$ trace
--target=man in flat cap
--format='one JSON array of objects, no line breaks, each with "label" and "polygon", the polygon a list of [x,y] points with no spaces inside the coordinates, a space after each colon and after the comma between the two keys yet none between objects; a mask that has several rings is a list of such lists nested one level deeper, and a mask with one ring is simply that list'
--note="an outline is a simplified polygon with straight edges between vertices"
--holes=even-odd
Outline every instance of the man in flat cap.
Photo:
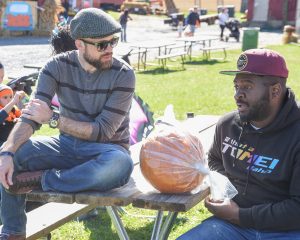
[{"label": "man in flat cap", "polygon": [[214,240],[257,239],[272,240],[276,239],[285,240],[300,240],[300,130],[300,110],[296,103],[294,94],[290,88],[286,87],[286,81],[288,77],[288,71],[284,58],[275,51],[264,49],[254,49],[243,52],[240,56],[237,63],[238,70],[232,71],[222,71],[223,74],[235,75],[234,82],[235,93],[234,97],[238,110],[225,115],[217,124],[213,143],[209,152],[208,159],[210,169],[227,176],[239,193],[231,200],[227,199],[219,202],[214,202],[208,197],[205,202],[205,207],[214,215],[177,239],[184,240],[205,239]]},{"label": "man in flat cap", "polygon": [[[70,24],[71,34],[78,50],[70,51],[53,57],[41,70],[36,91],[32,99],[23,111],[21,119],[16,125],[0,152],[0,180],[2,184],[2,194],[1,215],[3,224],[2,233],[0,239],[25,239],[26,229],[26,219],[24,211],[25,194],[35,189],[40,189],[44,191],[77,192],[88,190],[104,191],[119,187],[127,183],[133,168],[132,160],[129,154],[129,111],[135,87],[135,76],[131,67],[123,61],[112,57],[113,49],[118,44],[118,38],[115,34],[121,31],[120,25],[110,16],[101,10],[94,8],[88,8],[78,12]],[[60,135],[56,137],[34,137],[30,138],[34,131],[45,123],[60,130]],[[59,111],[50,108],[52,98],[56,92],[60,105]]]}]

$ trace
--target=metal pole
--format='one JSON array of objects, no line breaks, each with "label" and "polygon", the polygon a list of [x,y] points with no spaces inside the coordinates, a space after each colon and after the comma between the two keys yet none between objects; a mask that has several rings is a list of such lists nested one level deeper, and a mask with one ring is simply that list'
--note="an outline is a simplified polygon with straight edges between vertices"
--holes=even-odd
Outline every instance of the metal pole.
[{"label": "metal pole", "polygon": [[155,220],[155,221],[152,233],[151,240],[158,240],[162,224],[163,216],[163,212],[164,211],[158,210],[156,219]]},{"label": "metal pole", "polygon": [[111,206],[106,206],[106,209],[117,231],[118,235],[120,239],[121,240],[129,240],[129,237],[126,231],[120,218],[118,214],[117,207]]},{"label": "metal pole", "polygon": [[178,212],[169,212],[167,217],[164,222],[164,223],[160,232],[159,239],[160,240],[167,240],[172,228],[178,214]]},{"label": "metal pole", "polygon": [[299,34],[300,34],[300,0],[298,0],[297,3],[295,18],[297,19],[295,19],[296,25],[296,33]]}]

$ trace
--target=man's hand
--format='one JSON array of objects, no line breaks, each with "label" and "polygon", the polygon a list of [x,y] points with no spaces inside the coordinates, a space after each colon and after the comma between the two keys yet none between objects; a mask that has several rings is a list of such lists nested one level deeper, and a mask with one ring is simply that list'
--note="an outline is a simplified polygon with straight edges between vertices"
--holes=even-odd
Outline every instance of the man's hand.
[{"label": "man's hand", "polygon": [[13,160],[11,156],[0,156],[0,181],[3,186],[7,189],[8,189],[10,185],[13,185],[12,178],[13,173],[14,169]]},{"label": "man's hand", "polygon": [[30,101],[22,111],[22,117],[32,120],[40,124],[47,123],[50,119],[53,113],[49,106],[48,107],[47,103],[41,100],[37,99],[34,99]]},{"label": "man's hand", "polygon": [[239,223],[239,206],[233,201],[234,200],[226,199],[222,202],[212,202],[209,198],[209,197],[205,199],[205,207],[213,214],[217,217],[218,217],[222,219],[230,221],[230,222],[238,225]]}]

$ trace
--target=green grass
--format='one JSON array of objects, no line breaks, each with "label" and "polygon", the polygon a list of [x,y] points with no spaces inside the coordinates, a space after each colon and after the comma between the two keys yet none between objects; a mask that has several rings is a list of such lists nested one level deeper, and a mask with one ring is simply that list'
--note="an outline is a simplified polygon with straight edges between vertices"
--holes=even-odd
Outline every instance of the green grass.
[{"label": "green grass", "polygon": [[[233,77],[219,74],[219,71],[229,69],[236,69],[236,61],[240,53],[239,50],[228,51],[228,56],[227,61],[211,61],[207,62],[203,61],[199,58],[194,57],[192,62],[186,63],[186,70],[177,69],[165,70],[153,68],[145,72],[137,72],[137,81],[136,92],[147,102],[155,113],[155,117],[161,116],[166,106],[171,103],[174,105],[175,114],[178,119],[184,119],[187,112],[193,112],[196,114],[216,114],[221,115],[236,108],[233,99]],[[85,240],[89,239],[94,240],[104,240],[119,239],[109,217],[105,211],[100,211],[99,217],[91,220],[80,222],[75,221],[71,222],[56,230],[52,234],[52,240],[62,239],[67,240],[75,239],[78,240]],[[124,209],[129,213],[122,216],[123,222],[128,232],[129,236],[132,240],[150,239],[153,225],[153,220],[134,216],[132,215],[155,215],[154,211],[133,208],[129,206]],[[300,71],[298,70],[299,64],[300,48],[296,46],[286,45],[284,46],[270,46],[269,48],[276,50],[285,56],[290,73],[288,84],[295,92],[298,97],[300,93]],[[177,237],[199,223],[210,215],[201,203],[186,213],[180,213],[176,221],[169,238],[171,240]],[[37,134],[44,134],[51,135],[57,133],[47,127],[43,127]]]}]

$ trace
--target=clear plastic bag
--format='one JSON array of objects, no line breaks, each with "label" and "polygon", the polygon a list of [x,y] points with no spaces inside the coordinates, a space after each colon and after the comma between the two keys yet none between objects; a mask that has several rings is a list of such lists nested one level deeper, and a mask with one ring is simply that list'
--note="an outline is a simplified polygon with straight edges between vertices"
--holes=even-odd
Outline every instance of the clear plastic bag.
[{"label": "clear plastic bag", "polygon": [[238,193],[236,189],[232,184],[227,177],[215,171],[210,171],[208,176],[209,178],[210,194],[210,198],[214,201],[223,201],[226,199],[231,199]]},{"label": "clear plastic bag", "polygon": [[203,147],[200,139],[186,129],[180,122],[176,120],[173,110],[173,105],[168,105],[163,116],[155,125],[153,132],[143,141],[140,156],[140,163],[141,171],[145,178],[150,182],[152,186],[161,192],[166,193],[176,193],[195,192],[201,189],[201,185],[207,176],[209,176],[206,182],[211,186],[212,200],[221,200],[225,198],[233,198],[235,188],[226,177],[218,173],[209,171]]}]

